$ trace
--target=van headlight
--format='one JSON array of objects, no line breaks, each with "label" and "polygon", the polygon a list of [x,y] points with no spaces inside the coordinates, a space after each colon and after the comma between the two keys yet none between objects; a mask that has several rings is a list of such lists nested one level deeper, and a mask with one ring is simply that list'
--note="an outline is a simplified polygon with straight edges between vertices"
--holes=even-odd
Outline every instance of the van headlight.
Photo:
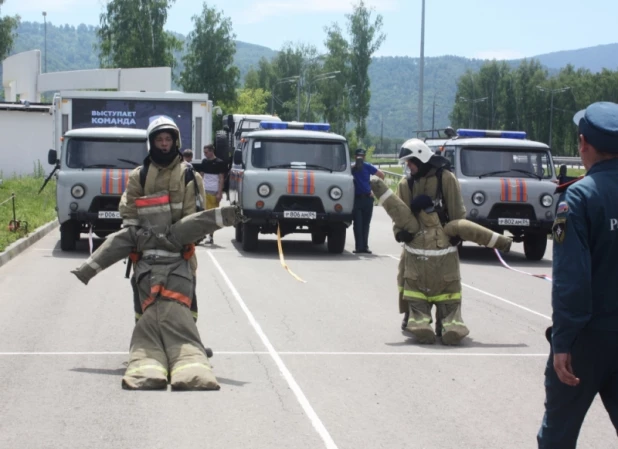
[{"label": "van headlight", "polygon": [[486,198],[484,193],[479,191],[480,192],[475,192],[472,196],[472,201],[475,205],[479,206],[483,204],[484,203]]},{"label": "van headlight", "polygon": [[547,207],[551,207],[554,201],[553,196],[548,194],[545,194],[541,196],[541,202],[542,206]]},{"label": "van headlight", "polygon": [[257,190],[258,194],[262,197],[268,197],[271,193],[271,188],[269,184],[264,183],[259,185]]},{"label": "van headlight", "polygon": [[75,184],[71,189],[71,194],[74,198],[79,199],[83,197],[85,195],[86,191],[85,187],[81,184]]},{"label": "van headlight", "polygon": [[343,195],[343,192],[341,188],[337,187],[332,187],[329,192],[329,197],[330,195],[331,199],[336,201],[337,200],[341,199]]}]

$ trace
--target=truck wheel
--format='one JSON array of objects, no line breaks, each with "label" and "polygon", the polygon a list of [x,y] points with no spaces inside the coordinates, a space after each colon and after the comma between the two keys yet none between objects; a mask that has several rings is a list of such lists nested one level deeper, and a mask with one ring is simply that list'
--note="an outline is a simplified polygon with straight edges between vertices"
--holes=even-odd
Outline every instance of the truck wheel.
[{"label": "truck wheel", "polygon": [[229,152],[229,141],[227,133],[224,131],[217,131],[215,138],[215,151],[216,157],[220,158],[223,162],[228,163],[230,157]]},{"label": "truck wheel", "polygon": [[235,226],[235,238],[236,242],[241,243],[242,243],[243,239],[243,225],[244,224],[240,223]]},{"label": "truck wheel", "polygon": [[258,245],[258,241],[259,229],[257,226],[246,223],[242,223],[242,249],[247,252],[251,252],[256,250]]},{"label": "truck wheel", "polygon": [[318,231],[313,231],[311,234],[312,243],[316,245],[323,245],[326,240],[326,233],[322,230],[316,230]]},{"label": "truck wheel", "polygon": [[329,253],[338,254],[342,253],[344,250],[346,238],[346,233],[347,229],[343,226],[336,226],[329,229],[328,237],[327,246]]},{"label": "truck wheel", "polygon": [[527,259],[537,261],[543,259],[546,250],[548,237],[545,233],[531,233],[529,234],[525,234],[523,244],[524,248],[524,252]]},{"label": "truck wheel", "polygon": [[76,247],[76,242],[79,235],[77,232],[77,228],[76,223],[70,220],[65,222],[60,225],[60,246],[62,251],[74,251]]}]

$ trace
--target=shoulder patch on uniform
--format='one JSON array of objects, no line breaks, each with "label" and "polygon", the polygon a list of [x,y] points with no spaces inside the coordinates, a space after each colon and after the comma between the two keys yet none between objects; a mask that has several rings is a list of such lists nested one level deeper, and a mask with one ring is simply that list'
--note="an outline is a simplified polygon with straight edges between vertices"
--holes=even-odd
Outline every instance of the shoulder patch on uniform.
[{"label": "shoulder patch on uniform", "polygon": [[567,221],[566,217],[557,217],[554,222],[552,229],[552,233],[554,242],[562,244],[566,235],[567,225]]},{"label": "shoulder patch on uniform", "polygon": [[558,204],[557,211],[556,210],[557,215],[560,215],[568,213],[569,209],[569,208],[568,204],[564,201],[563,201]]}]

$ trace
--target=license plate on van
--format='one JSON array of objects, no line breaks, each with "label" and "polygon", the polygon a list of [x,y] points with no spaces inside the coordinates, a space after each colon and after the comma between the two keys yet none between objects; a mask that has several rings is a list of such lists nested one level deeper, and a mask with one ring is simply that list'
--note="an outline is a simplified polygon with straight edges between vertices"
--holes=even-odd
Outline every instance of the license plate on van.
[{"label": "license plate on van", "polygon": [[121,216],[119,211],[99,211],[98,214],[98,218],[101,219],[121,219]]},{"label": "license plate on van", "polygon": [[317,213],[312,211],[284,211],[284,218],[301,219],[316,219],[317,217]]},{"label": "license plate on van", "polygon": [[499,225],[512,226],[530,226],[530,220],[528,219],[503,218],[502,218],[498,218],[498,223]]}]

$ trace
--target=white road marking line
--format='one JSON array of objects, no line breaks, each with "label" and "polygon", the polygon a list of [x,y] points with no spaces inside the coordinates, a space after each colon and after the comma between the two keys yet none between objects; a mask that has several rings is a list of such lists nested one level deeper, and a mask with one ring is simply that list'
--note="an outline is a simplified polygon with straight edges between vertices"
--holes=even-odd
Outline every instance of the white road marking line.
[{"label": "white road marking line", "polygon": [[493,298],[501,301],[521,309],[551,321],[552,319],[551,317],[526,307],[513,302],[490,293],[469,285],[462,283],[463,286],[481,293]]},{"label": "white road marking line", "polygon": [[[464,283],[462,283],[463,286],[498,300],[536,315],[551,321],[552,319],[551,317],[536,311],[508,300],[493,294],[477,288]],[[395,260],[399,261],[401,258],[390,255],[386,255]]]},{"label": "white road marking line", "polygon": [[[278,352],[279,355],[288,356],[375,356],[436,356],[447,357],[449,356],[462,357],[547,357],[546,353],[541,354],[533,353],[489,353],[455,352],[444,351],[442,352],[315,352],[290,351],[286,352]],[[0,357],[17,356],[83,356],[102,355],[109,356],[122,355],[127,356],[129,352],[0,352]],[[250,355],[272,355],[268,351],[216,351],[214,356],[221,355],[239,355],[243,356]]]},{"label": "white road marking line", "polygon": [[240,306],[247,316],[250,323],[256,332],[291,389],[294,393],[301,406],[309,418],[314,428],[320,436],[328,449],[337,449],[337,446],[326,428],[311,405],[298,384],[265,334],[229,278],[220,265],[211,251],[207,252],[226,283],[228,287]]}]

